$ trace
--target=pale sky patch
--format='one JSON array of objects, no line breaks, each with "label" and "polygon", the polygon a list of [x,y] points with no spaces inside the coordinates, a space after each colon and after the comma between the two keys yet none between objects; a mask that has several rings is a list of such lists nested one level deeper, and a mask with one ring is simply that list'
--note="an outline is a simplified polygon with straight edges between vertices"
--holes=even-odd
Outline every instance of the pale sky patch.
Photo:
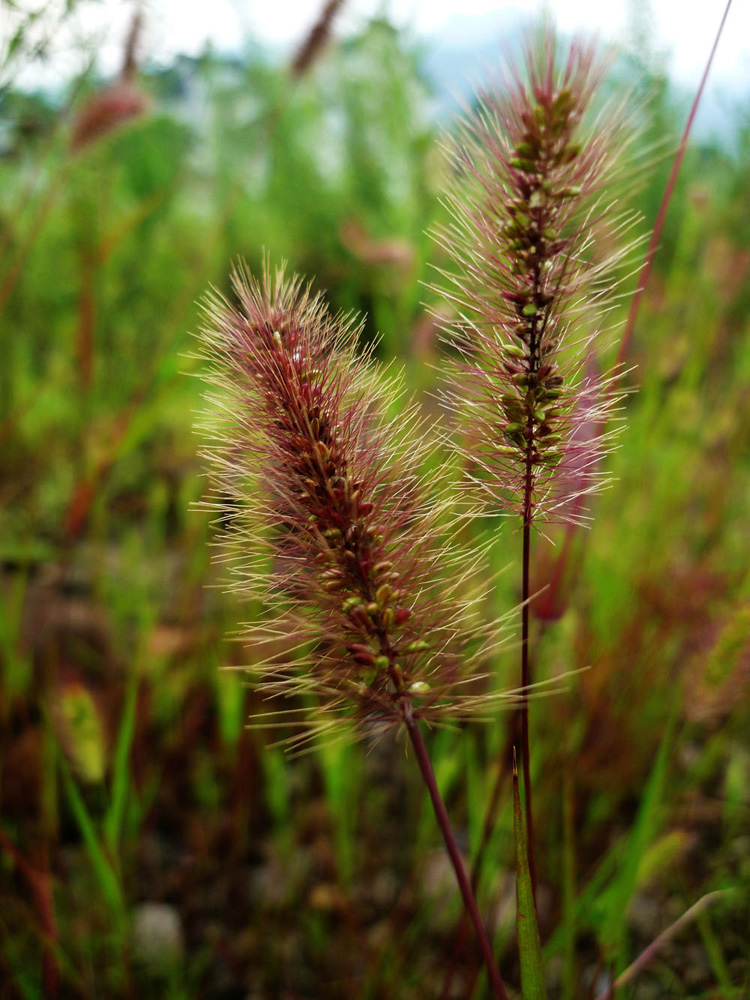
[{"label": "pale sky patch", "polygon": [[[314,24],[324,0],[214,0],[209,3],[195,3],[190,0],[145,0],[146,22],[145,52],[149,61],[168,62],[179,52],[195,55],[201,52],[208,40],[218,51],[239,51],[246,39],[292,48]],[[632,8],[650,9],[651,40],[656,50],[666,55],[668,68],[680,82],[695,82],[703,69],[724,8],[723,0],[556,0],[516,0],[506,5],[533,15],[544,8],[552,13],[559,27],[565,32],[588,31],[608,40],[627,41]],[[337,22],[337,32],[352,30],[372,15],[383,12],[400,25],[420,34],[431,34],[456,18],[491,14],[507,6],[497,0],[348,0]],[[54,76],[74,72],[73,62],[79,58],[82,38],[97,50],[100,69],[107,74],[116,71],[133,6],[123,0],[103,0],[81,8],[77,35],[52,45],[55,65],[47,68]],[[714,66],[713,82],[750,80],[750,4],[745,0],[734,0]],[[28,7],[45,6],[43,0],[28,0]],[[45,0],[50,11],[60,0]]]}]

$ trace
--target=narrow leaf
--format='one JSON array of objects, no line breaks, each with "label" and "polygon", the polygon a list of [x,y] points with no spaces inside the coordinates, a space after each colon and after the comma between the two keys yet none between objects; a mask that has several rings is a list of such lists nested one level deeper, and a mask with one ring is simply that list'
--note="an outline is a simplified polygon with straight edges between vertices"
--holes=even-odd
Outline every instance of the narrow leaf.
[{"label": "narrow leaf", "polygon": [[104,821],[104,836],[107,847],[113,857],[118,857],[119,847],[130,784],[130,754],[135,733],[138,684],[137,676],[133,675],[129,684],[113,760],[112,797]]},{"label": "narrow leaf", "polygon": [[528,853],[527,832],[520,797],[516,756],[514,747],[513,760],[513,786],[514,830],[516,861],[517,935],[520,961],[522,994],[523,1000],[546,1000],[547,995],[546,991],[539,933],[533,895]]},{"label": "narrow leaf", "polygon": [[599,938],[602,945],[616,961],[617,973],[621,972],[626,963],[627,925],[625,916],[638,885],[639,870],[648,849],[656,841],[663,818],[663,810],[659,808],[671,754],[677,717],[676,705],[670,713],[651,773],[643,789],[638,813],[630,833],[614,880],[602,900],[604,904]]},{"label": "narrow leaf", "polygon": [[64,760],[60,759],[60,764],[67,797],[83,838],[89,858],[103,894],[111,911],[119,922],[123,921],[125,909],[121,888],[116,874],[102,847],[92,819],[81,794]]},{"label": "narrow leaf", "polygon": [[563,874],[562,899],[564,938],[563,991],[563,1000],[575,1000],[576,956],[575,952],[576,932],[575,896],[576,892],[576,844],[574,819],[573,784],[570,766],[564,771],[563,788]]}]

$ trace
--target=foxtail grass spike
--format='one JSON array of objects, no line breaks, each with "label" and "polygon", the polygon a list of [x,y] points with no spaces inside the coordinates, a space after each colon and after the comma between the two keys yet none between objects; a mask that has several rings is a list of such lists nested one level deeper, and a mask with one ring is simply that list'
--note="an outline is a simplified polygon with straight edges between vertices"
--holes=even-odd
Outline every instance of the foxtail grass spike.
[{"label": "foxtail grass spike", "polygon": [[137,78],[138,63],[137,56],[143,25],[143,14],[138,11],[133,16],[124,47],[122,70],[118,78],[93,94],[77,109],[72,125],[70,143],[72,152],[77,153],[125,125],[135,121],[144,115],[148,110],[150,102],[147,93],[138,85]]},{"label": "foxtail grass spike", "polygon": [[[455,275],[446,273],[449,294],[461,317],[447,335],[461,362],[445,398],[456,414],[479,513],[517,514],[522,527],[521,688],[532,686],[529,639],[531,533],[535,522],[547,517],[570,522],[586,521],[583,499],[602,485],[601,459],[612,444],[612,431],[597,432],[616,407],[615,374],[600,376],[593,359],[627,250],[622,240],[635,218],[619,209],[612,183],[625,165],[631,134],[619,109],[595,106],[606,68],[593,47],[576,40],[564,54],[550,29],[546,29],[529,40],[522,65],[513,66],[502,86],[480,95],[479,109],[465,119],[451,150],[455,179],[447,199],[454,221],[437,236],[457,266]],[[536,891],[528,706],[525,702],[516,713],[514,737],[521,751],[531,886]]]},{"label": "foxtail grass spike", "polygon": [[329,41],[334,20],[343,6],[346,0],[327,0],[322,9],[315,23],[296,52],[290,66],[290,75],[296,79],[300,78],[309,70],[319,57]]},{"label": "foxtail grass spike", "polygon": [[[317,708],[305,722],[298,745],[314,738],[315,725],[328,730],[334,716],[347,716],[376,729],[402,723],[407,709],[415,719],[461,718],[485,706],[493,693],[468,691],[465,681],[479,669],[492,633],[477,626],[480,589],[487,584],[452,546],[441,527],[444,499],[429,496],[419,478],[425,437],[413,432],[414,416],[384,417],[397,386],[386,386],[366,352],[359,353],[357,324],[336,315],[296,277],[288,281],[282,269],[273,274],[267,269],[260,283],[240,268],[234,275],[236,306],[214,296],[208,305],[204,341],[219,391],[211,449],[218,508],[225,528],[221,547],[236,586],[263,608],[262,620],[248,635],[256,647],[261,688],[271,695],[314,695]],[[281,655],[279,647],[292,635],[296,649]],[[261,638],[267,639],[268,656],[263,656]]]},{"label": "foxtail grass spike", "polygon": [[[225,521],[225,543],[236,550],[233,566],[240,586],[277,614],[274,624],[264,626],[271,639],[293,635],[295,647],[308,643],[306,663],[293,655],[259,665],[260,687],[270,695],[300,695],[315,702],[292,745],[298,749],[332,733],[341,713],[375,731],[398,725],[406,730],[430,796],[467,911],[472,919],[496,1000],[508,1000],[430,763],[418,721],[462,716],[492,700],[492,695],[462,693],[473,663],[468,644],[482,638],[470,621],[478,601],[470,586],[474,568],[454,555],[439,530],[441,503],[429,500],[419,478],[420,448],[402,415],[398,423],[384,416],[392,399],[384,390],[367,354],[357,353],[358,327],[335,315],[296,278],[287,281],[282,268],[272,276],[267,267],[260,283],[240,269],[233,278],[238,307],[216,297],[208,304],[204,336],[225,415],[214,428],[214,476]],[[297,710],[280,711],[281,727],[288,727]]]},{"label": "foxtail grass spike", "polygon": [[589,494],[601,484],[599,457],[612,445],[611,436],[577,434],[578,425],[597,426],[618,402],[609,376],[592,375],[591,355],[610,305],[626,252],[622,238],[635,219],[620,209],[610,186],[621,173],[631,139],[626,122],[617,108],[597,108],[596,96],[607,69],[592,47],[576,41],[565,55],[549,31],[528,43],[523,66],[516,66],[499,87],[481,94],[479,110],[465,119],[451,150],[455,178],[447,199],[454,221],[436,236],[457,265],[457,273],[444,275],[446,290],[462,317],[447,334],[462,359],[446,397],[462,425],[465,452],[479,489],[481,509],[504,513],[515,510],[528,522],[543,517],[563,520],[581,513],[570,505],[572,496]]}]

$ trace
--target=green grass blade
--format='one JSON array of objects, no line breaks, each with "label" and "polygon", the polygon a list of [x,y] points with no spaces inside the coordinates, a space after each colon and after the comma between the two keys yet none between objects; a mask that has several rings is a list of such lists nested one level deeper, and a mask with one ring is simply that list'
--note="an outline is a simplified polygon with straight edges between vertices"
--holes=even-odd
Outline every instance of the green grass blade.
[{"label": "green grass blade", "polygon": [[602,945],[610,951],[618,972],[622,971],[626,963],[626,914],[637,885],[643,857],[659,831],[661,821],[659,806],[672,747],[677,713],[673,708],[667,723],[654,765],[645,787],[640,807],[619,866],[618,875],[605,895],[605,911],[600,938]]},{"label": "green grass blade", "polygon": [[100,843],[94,824],[81,794],[65,761],[61,757],[60,762],[65,790],[85,844],[93,868],[109,908],[119,922],[124,921],[124,902],[120,884],[116,874]]},{"label": "green grass blade", "polygon": [[709,914],[704,908],[696,913],[696,919],[706,954],[713,973],[724,996],[731,997],[734,993],[731,974],[724,957],[721,944],[713,929]]},{"label": "green grass blade", "polygon": [[[577,926],[588,926],[587,917],[595,907],[609,880],[614,877],[624,853],[626,839],[623,837],[618,839],[602,860],[594,874],[579,892],[573,904],[572,917]],[[542,954],[548,959],[565,948],[567,928],[565,923],[561,923],[545,943]]]},{"label": "green grass blade", "polygon": [[576,887],[576,848],[573,795],[573,784],[569,765],[565,770],[563,782],[563,851],[562,924],[564,929],[563,1000],[575,1000],[576,965],[576,957],[575,953],[576,935],[575,895]]},{"label": "green grass blade", "polygon": [[325,789],[327,806],[335,829],[336,855],[339,874],[344,884],[349,884],[354,874],[356,855],[356,809],[351,806],[356,802],[359,783],[359,774],[358,761],[350,745],[321,742],[318,747],[319,760]]},{"label": "green grass blade", "polygon": [[514,829],[516,861],[517,937],[519,952],[523,1000],[546,1000],[546,990],[540,940],[535,909],[529,864],[527,835],[524,815],[521,804],[516,759],[514,750],[513,777]]},{"label": "green grass blade", "polygon": [[134,672],[130,680],[113,759],[112,789],[111,800],[103,824],[105,842],[111,855],[117,858],[119,851],[119,844],[126,809],[130,774],[129,764],[130,754],[135,732],[138,685],[138,679]]}]

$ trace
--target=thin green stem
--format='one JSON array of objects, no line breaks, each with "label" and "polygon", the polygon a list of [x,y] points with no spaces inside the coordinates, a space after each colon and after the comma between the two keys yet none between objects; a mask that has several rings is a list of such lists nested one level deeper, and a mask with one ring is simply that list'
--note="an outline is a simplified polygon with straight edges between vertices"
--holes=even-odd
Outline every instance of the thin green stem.
[{"label": "thin green stem", "polygon": [[437,821],[444,839],[447,851],[455,872],[465,907],[474,926],[478,942],[483,955],[494,994],[500,1000],[509,1000],[507,991],[497,967],[490,942],[479,912],[477,904],[465,866],[457,845],[448,814],[438,788],[428,752],[410,704],[406,700],[404,714],[404,721],[411,740],[422,776],[430,796]]}]

